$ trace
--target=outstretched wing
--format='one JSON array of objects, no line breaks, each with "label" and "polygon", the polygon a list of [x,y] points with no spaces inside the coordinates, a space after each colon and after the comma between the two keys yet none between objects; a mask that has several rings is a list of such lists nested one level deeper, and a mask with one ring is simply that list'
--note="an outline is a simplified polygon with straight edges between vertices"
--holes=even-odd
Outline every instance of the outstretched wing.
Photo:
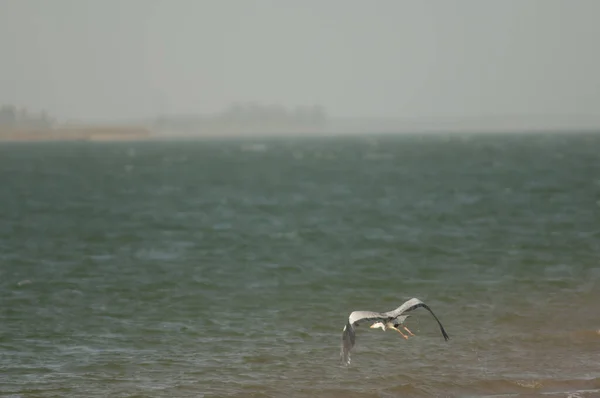
[{"label": "outstretched wing", "polygon": [[390,318],[384,314],[376,312],[366,311],[354,311],[349,315],[348,321],[343,330],[342,339],[342,343],[340,357],[343,364],[348,365],[350,364],[350,352],[355,344],[355,331],[354,327],[359,325],[364,322],[388,320]]},{"label": "outstretched wing", "polygon": [[340,359],[343,365],[350,365],[350,352],[353,347],[355,343],[355,333],[354,329],[349,322],[343,329],[342,339],[342,343],[340,355]]},{"label": "outstretched wing", "polygon": [[404,313],[412,311],[420,307],[424,308],[430,312],[437,322],[444,337],[446,341],[450,338],[449,337],[440,321],[430,308],[430,307],[417,298],[412,298],[404,303],[396,309],[392,311],[387,312],[381,315],[393,318],[397,318]]}]

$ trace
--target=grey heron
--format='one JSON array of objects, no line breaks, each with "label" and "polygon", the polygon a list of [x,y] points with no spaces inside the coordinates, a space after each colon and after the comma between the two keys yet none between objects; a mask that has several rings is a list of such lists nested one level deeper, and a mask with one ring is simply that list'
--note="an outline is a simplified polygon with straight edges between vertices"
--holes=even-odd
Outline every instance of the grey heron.
[{"label": "grey heron", "polygon": [[422,306],[431,313],[437,322],[444,338],[447,341],[449,337],[440,321],[430,308],[420,300],[416,298],[412,298],[394,310],[382,313],[369,311],[353,311],[349,316],[347,323],[343,329],[341,353],[341,360],[345,365],[350,365],[350,351],[355,344],[355,327],[360,325],[361,323],[375,321],[369,328],[380,328],[384,331],[390,329],[398,331],[405,339],[409,338],[397,327],[402,326],[409,334],[415,336],[403,324],[410,315],[404,315],[405,313],[410,312]]}]

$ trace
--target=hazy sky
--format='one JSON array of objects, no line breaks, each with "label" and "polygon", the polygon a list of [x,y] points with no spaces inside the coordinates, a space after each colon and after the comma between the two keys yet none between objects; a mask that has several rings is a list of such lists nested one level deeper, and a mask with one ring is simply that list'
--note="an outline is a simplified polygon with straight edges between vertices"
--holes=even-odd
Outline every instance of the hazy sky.
[{"label": "hazy sky", "polygon": [[149,117],[161,113],[200,113],[218,111],[235,101],[256,101],[263,104],[278,103],[288,106],[317,103],[324,105],[332,116],[436,117],[441,116],[475,116],[493,114],[600,114],[600,0],[401,1],[397,0],[213,0],[0,0],[0,103],[11,103],[37,110],[45,109],[58,117],[93,119]]}]

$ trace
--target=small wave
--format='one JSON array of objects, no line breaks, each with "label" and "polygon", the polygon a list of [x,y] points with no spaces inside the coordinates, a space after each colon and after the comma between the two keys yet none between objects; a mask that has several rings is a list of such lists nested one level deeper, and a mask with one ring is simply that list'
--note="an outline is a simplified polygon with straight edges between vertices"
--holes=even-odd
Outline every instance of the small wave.
[{"label": "small wave", "polygon": [[451,397],[488,397],[537,396],[546,397],[559,396],[564,397],[569,396],[573,398],[585,398],[595,396],[600,389],[600,378],[585,380],[546,380],[542,379],[522,380],[499,379],[493,380],[482,380],[470,383],[440,382],[425,382],[414,379],[392,387],[382,388],[375,383],[370,387],[352,386],[346,389],[338,388],[308,388],[294,390],[294,396],[314,396],[335,398],[340,397],[434,397],[438,396]]},{"label": "small wave", "polygon": [[600,338],[600,329],[594,330],[587,329],[585,330],[577,330],[570,333],[570,337],[571,337],[576,340],[581,341],[598,341]]},{"label": "small wave", "polygon": [[243,152],[265,152],[268,148],[266,144],[258,143],[254,143],[252,144],[245,144],[241,145],[240,150]]},{"label": "small wave", "polygon": [[383,396],[396,397],[434,397],[439,395],[439,391],[434,388],[427,386],[420,385],[419,387],[417,383],[407,383],[382,391],[386,394],[382,394]]},{"label": "small wave", "polygon": [[395,158],[392,154],[380,152],[369,152],[363,155],[363,159],[368,160],[378,161],[379,160],[390,160]]},{"label": "small wave", "polygon": [[547,379],[533,379],[511,380],[507,379],[483,380],[472,383],[457,383],[452,386],[448,385],[443,385],[435,386],[442,390],[446,389],[454,390],[458,393],[467,394],[483,397],[505,396],[515,394],[539,394],[544,395],[582,391],[594,391],[600,389],[600,378],[595,378],[591,379],[569,379],[565,380]]}]

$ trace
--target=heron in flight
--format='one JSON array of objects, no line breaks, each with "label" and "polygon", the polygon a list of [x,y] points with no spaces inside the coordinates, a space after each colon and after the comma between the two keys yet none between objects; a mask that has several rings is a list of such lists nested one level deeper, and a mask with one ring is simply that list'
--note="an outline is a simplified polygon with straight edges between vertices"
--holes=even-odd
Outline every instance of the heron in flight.
[{"label": "heron in flight", "polygon": [[440,321],[430,308],[420,300],[416,298],[412,298],[394,310],[382,313],[367,311],[353,311],[350,315],[347,323],[343,330],[342,339],[341,356],[341,360],[345,365],[350,365],[350,351],[355,344],[355,329],[360,323],[375,321],[369,328],[380,328],[384,331],[389,329],[396,330],[406,339],[409,338],[399,328],[400,325],[411,335],[415,336],[410,330],[403,325],[405,321],[410,315],[404,315],[405,313],[410,312],[422,306],[431,313],[437,322],[444,338],[447,341],[449,337]]}]

